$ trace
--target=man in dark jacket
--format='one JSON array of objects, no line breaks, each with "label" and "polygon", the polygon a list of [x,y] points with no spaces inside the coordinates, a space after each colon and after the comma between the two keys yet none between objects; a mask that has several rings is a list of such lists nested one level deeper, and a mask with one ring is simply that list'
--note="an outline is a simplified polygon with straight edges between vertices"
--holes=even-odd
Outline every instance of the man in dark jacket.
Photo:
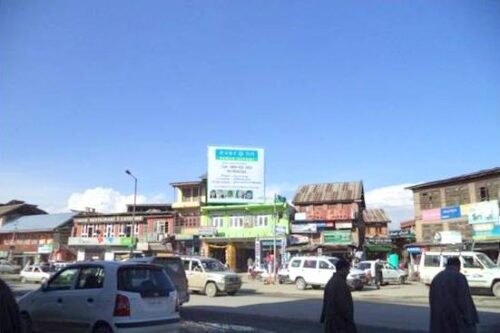
[{"label": "man in dark jacket", "polygon": [[4,281],[0,279],[0,333],[21,333],[21,328],[20,317],[18,307],[15,299],[10,289]]},{"label": "man in dark jacket", "polygon": [[340,259],[336,264],[336,271],[326,285],[324,292],[323,306],[320,323],[324,323],[324,333],[356,333],[357,331],[354,322],[353,302],[350,289],[346,282],[347,275],[349,274],[350,266],[346,260]]},{"label": "man in dark jacket", "polygon": [[470,291],[466,277],[460,273],[460,261],[458,257],[451,257],[447,261],[445,270],[437,274],[432,281],[429,294],[431,315],[430,322],[430,333],[471,333],[476,332],[476,325],[479,321],[478,316]]}]

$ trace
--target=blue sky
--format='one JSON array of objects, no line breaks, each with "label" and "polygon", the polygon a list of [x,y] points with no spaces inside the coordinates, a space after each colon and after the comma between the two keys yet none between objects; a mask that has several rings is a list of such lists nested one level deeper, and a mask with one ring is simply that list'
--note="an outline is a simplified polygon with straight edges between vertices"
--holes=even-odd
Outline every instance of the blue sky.
[{"label": "blue sky", "polygon": [[34,201],[53,211],[66,207],[69,196],[100,186],[128,196],[133,184],[123,171],[129,167],[139,178],[139,191],[146,199],[171,200],[170,182],[195,178],[206,170],[206,147],[210,144],[248,145],[266,148],[266,183],[290,196],[298,184],[318,182],[363,180],[367,191],[461,174],[500,165],[500,2],[491,0],[451,1],[38,1],[0,1],[0,181],[2,202],[14,197]]}]

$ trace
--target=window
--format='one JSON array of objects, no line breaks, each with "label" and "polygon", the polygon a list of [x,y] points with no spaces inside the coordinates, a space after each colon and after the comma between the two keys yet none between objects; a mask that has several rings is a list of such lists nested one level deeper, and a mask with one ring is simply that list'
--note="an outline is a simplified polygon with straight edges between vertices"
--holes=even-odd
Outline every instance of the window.
[{"label": "window", "polygon": [[482,267],[480,263],[472,256],[463,256],[462,258],[463,264],[463,268],[471,268],[478,269],[476,268],[482,269]]},{"label": "window", "polygon": [[86,225],[87,229],[87,233],[88,237],[94,237],[94,232],[95,228],[94,225]]},{"label": "window", "polygon": [[482,181],[476,183],[475,185],[476,201],[487,201],[494,200],[499,198],[500,190],[500,179],[492,179],[488,180]]},{"label": "window", "polygon": [[83,224],[82,226],[81,233],[81,237],[88,237],[88,226],[87,224]]},{"label": "window", "polygon": [[192,200],[191,189],[192,188],[186,188],[182,189],[182,201],[184,202],[188,202]]},{"label": "window", "polygon": [[140,267],[128,266],[130,267],[123,267],[118,270],[118,290],[140,293],[142,297],[163,297],[168,295],[170,291],[174,291],[175,289],[166,274],[164,270],[160,268]]},{"label": "window", "polygon": [[331,269],[331,267],[328,263],[324,261],[320,261],[319,264],[319,268],[322,269]]},{"label": "window", "polygon": [[77,278],[79,269],[77,268],[70,268],[63,270],[50,281],[47,288],[49,290],[64,290],[71,289],[74,285],[76,278]]},{"label": "window", "polygon": [[189,271],[190,269],[190,262],[189,260],[185,260],[183,261],[184,269],[185,271]]},{"label": "window", "polygon": [[420,194],[420,206],[422,210],[437,208],[441,207],[441,202],[440,191],[438,190],[432,190],[434,191],[429,191],[421,193]]},{"label": "window", "polygon": [[192,261],[191,268],[192,271],[199,272],[203,272],[203,270],[199,262],[199,261],[194,260],[196,261]]},{"label": "window", "polygon": [[293,260],[291,263],[291,267],[298,268],[300,265],[300,260],[296,259],[298,260]]},{"label": "window", "polygon": [[104,237],[114,237],[114,233],[113,226],[112,224],[106,224],[105,228]]},{"label": "window", "polygon": [[264,227],[268,225],[268,216],[264,215],[261,215],[256,217],[256,226],[260,227]]},{"label": "window", "polygon": [[217,228],[222,228],[223,226],[223,217],[211,217],[211,226]]},{"label": "window", "polygon": [[440,267],[440,256],[438,255],[426,255],[425,257],[424,266],[429,267]]},{"label": "window", "polygon": [[316,268],[317,261],[316,260],[312,260],[306,259],[308,260],[304,260],[303,268]]},{"label": "window", "polygon": [[199,194],[199,189],[200,188],[196,187],[192,189],[192,196],[195,201],[198,200]]},{"label": "window", "polygon": [[104,268],[95,266],[97,267],[90,267],[82,268],[77,282],[76,289],[97,289],[103,287],[104,279]]},{"label": "window", "polygon": [[119,228],[119,232],[118,237],[125,237],[126,233],[126,225],[124,224],[120,224]]},{"label": "window", "polygon": [[243,223],[244,219],[243,216],[231,216],[230,219],[230,226],[234,228],[241,228],[243,227]]},{"label": "window", "polygon": [[134,237],[137,237],[139,234],[139,225],[140,224],[136,223],[134,225]]},{"label": "window", "polygon": [[479,201],[488,201],[489,199],[489,192],[487,187],[480,187],[479,194]]}]

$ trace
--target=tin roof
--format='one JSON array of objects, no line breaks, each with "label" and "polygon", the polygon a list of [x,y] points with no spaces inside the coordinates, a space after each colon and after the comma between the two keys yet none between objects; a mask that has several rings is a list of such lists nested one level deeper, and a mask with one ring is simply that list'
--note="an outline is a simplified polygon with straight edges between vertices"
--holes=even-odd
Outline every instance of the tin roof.
[{"label": "tin roof", "polygon": [[365,223],[390,223],[391,221],[388,217],[383,209],[365,209],[363,212],[363,219]]},{"label": "tin roof", "polygon": [[346,202],[350,202],[363,199],[363,183],[359,181],[357,182],[343,182],[331,183],[313,184],[303,185],[298,188],[292,202],[295,204],[318,204],[327,203]]},{"label": "tin roof", "polygon": [[411,220],[409,220],[400,222],[400,227],[402,228],[406,228],[410,227],[415,226],[415,220],[413,219]]},{"label": "tin roof", "polygon": [[407,189],[414,190],[423,188],[434,187],[442,185],[446,185],[452,183],[463,182],[480,178],[490,176],[500,175],[500,167],[496,167],[494,168],[481,170],[476,172],[462,175],[454,177],[429,182],[415,185],[413,186],[407,187]]},{"label": "tin roof", "polygon": [[27,232],[32,232],[51,231],[55,229],[72,220],[76,213],[60,213],[58,214],[54,214],[32,215],[19,217],[18,219],[12,221],[5,225],[0,228],[0,233]]}]

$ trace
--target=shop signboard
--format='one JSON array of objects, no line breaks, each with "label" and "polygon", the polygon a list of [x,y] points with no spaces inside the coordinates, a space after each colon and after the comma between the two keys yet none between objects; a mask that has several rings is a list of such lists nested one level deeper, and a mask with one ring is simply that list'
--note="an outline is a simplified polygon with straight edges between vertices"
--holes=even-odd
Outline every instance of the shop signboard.
[{"label": "shop signboard", "polygon": [[336,229],[352,229],[352,222],[336,222],[335,225]]},{"label": "shop signboard", "polygon": [[131,222],[133,221],[138,222],[142,222],[143,220],[143,216],[139,216],[127,215],[123,216],[119,215],[116,215],[112,216],[105,216],[91,217],[87,217],[75,218],[74,221],[76,223],[110,223]]},{"label": "shop signboard", "polygon": [[309,242],[309,237],[301,235],[290,235],[289,237],[289,241],[290,245],[304,244]]},{"label": "shop signboard", "polygon": [[488,201],[471,204],[469,204],[468,217],[469,224],[477,224],[494,223],[499,224],[499,211],[498,200],[491,200],[493,201]]},{"label": "shop signboard", "polygon": [[419,247],[410,247],[406,248],[406,251],[411,254],[420,254],[421,252],[421,248]]},{"label": "shop signboard", "polygon": [[68,240],[68,245],[79,246],[77,245],[84,246],[92,245],[111,246],[128,246],[132,244],[132,237],[70,237]]},{"label": "shop signboard", "polygon": [[[262,249],[263,248],[275,247],[274,246],[274,240],[272,239],[264,239],[266,240],[261,240]],[[276,239],[276,245],[279,249],[282,245],[282,239]]]},{"label": "shop signboard", "polygon": [[47,254],[52,253],[53,249],[53,244],[43,244],[38,246],[38,250],[37,252],[41,254]]},{"label": "shop signboard", "polygon": [[207,179],[208,195],[207,203],[261,203],[265,202],[264,163],[264,149],[260,148],[249,148],[218,146],[208,146],[208,175]]},{"label": "shop signboard", "polygon": [[295,214],[295,221],[302,221],[306,220],[306,213],[304,212],[298,212],[296,213]]},{"label": "shop signboard", "polygon": [[214,227],[200,227],[198,230],[198,235],[203,236],[214,236],[216,233],[216,228]]},{"label": "shop signboard", "polygon": [[422,220],[427,221],[432,220],[430,221],[440,220],[441,218],[441,210],[438,208],[434,209],[424,210],[421,212],[422,218]]},{"label": "shop signboard", "polygon": [[415,234],[408,230],[392,230],[390,231],[389,232],[389,236],[392,238],[415,238]]},{"label": "shop signboard", "polygon": [[457,244],[462,243],[462,236],[461,232],[457,231],[440,231],[435,234],[434,238],[434,242],[440,244]]},{"label": "shop signboard", "polygon": [[292,224],[291,227],[291,232],[294,233],[317,233],[317,228],[316,224],[312,223],[307,223],[309,224]]},{"label": "shop signboard", "polygon": [[335,230],[331,231],[324,231],[323,234],[323,244],[344,245],[348,245],[352,244],[352,236],[351,231],[347,230]]},{"label": "shop signboard", "polygon": [[275,228],[276,234],[281,235],[287,234],[286,233],[286,227],[282,226],[275,226]]},{"label": "shop signboard", "polygon": [[472,236],[475,241],[499,240],[500,240],[500,223],[487,223],[485,224],[474,224],[473,227],[473,231]]},{"label": "shop signboard", "polygon": [[460,206],[456,206],[452,207],[440,208],[440,218],[443,220],[447,219],[460,218],[461,215]]}]

